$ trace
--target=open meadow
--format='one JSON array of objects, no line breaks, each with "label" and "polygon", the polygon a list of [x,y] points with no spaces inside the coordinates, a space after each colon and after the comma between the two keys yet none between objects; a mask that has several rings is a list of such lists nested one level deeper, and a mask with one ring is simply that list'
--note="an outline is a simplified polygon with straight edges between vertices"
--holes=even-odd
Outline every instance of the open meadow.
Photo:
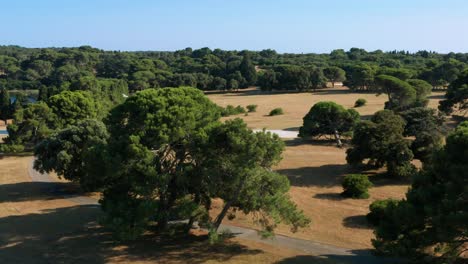
[{"label": "open meadow", "polygon": [[[286,149],[283,155],[283,159],[276,168],[278,172],[287,175],[291,183],[291,196],[298,205],[312,220],[310,227],[303,229],[296,233],[291,233],[286,226],[278,228],[278,233],[301,238],[354,249],[370,249],[373,236],[373,229],[367,223],[365,216],[369,211],[368,207],[370,203],[378,199],[393,198],[402,199],[409,186],[409,181],[400,181],[374,177],[369,177],[375,186],[370,189],[370,199],[354,199],[344,198],[339,194],[343,191],[341,184],[343,176],[352,172],[350,168],[346,163],[346,148],[337,148],[335,142],[309,142],[298,139],[286,140]],[[355,109],[360,113],[362,118],[368,118],[376,112],[383,109],[387,97],[383,95],[377,96],[372,93],[354,93],[343,87],[325,89],[310,93],[281,93],[267,94],[252,90],[238,93],[212,94],[208,97],[220,106],[258,104],[257,112],[227,117],[225,119],[238,117],[244,119],[251,129],[280,129],[297,131],[302,124],[302,119],[313,105],[320,101],[333,101],[348,108],[353,107],[355,102],[359,97],[368,100],[366,105]],[[438,103],[443,97],[444,92],[431,92],[429,107],[437,108]],[[249,217],[239,215],[230,223],[245,226],[252,226]],[[277,107],[283,108],[285,115],[268,116],[269,111]]]}]

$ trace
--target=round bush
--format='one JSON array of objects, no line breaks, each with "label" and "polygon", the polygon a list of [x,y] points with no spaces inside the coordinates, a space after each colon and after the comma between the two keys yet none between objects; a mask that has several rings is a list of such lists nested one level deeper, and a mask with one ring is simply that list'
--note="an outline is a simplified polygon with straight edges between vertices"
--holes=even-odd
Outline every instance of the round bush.
[{"label": "round bush", "polygon": [[357,174],[352,174],[344,177],[344,179],[342,183],[342,186],[344,190],[343,195],[347,197],[362,199],[368,198],[369,196],[368,192],[368,188],[372,187],[372,183],[369,180],[367,175]]},{"label": "round bush", "polygon": [[250,112],[256,112],[257,106],[258,105],[252,104],[251,105],[247,105],[246,107],[249,113]]},{"label": "round bush", "polygon": [[378,225],[383,218],[385,217],[386,213],[389,209],[395,208],[398,204],[398,200],[393,199],[389,198],[391,199],[379,200],[375,201],[369,205],[369,209],[370,211],[366,216],[368,222],[374,225]]},{"label": "round bush", "polygon": [[360,98],[356,100],[354,107],[360,107],[366,105],[367,102],[366,99]]},{"label": "round bush", "polygon": [[276,108],[272,110],[271,110],[269,114],[269,116],[273,116],[280,115],[284,114],[284,112],[282,108]]}]

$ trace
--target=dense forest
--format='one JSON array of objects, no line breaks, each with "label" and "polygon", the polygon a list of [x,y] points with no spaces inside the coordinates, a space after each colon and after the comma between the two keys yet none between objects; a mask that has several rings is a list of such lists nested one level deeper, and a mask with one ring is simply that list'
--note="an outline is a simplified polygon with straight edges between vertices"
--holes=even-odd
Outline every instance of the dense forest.
[{"label": "dense forest", "polygon": [[405,81],[412,79],[421,79],[431,84],[434,89],[442,89],[457,78],[468,65],[468,53],[439,54],[434,52],[424,51],[413,53],[402,51],[384,52],[380,50],[369,52],[362,49],[353,48],[348,51],[335,50],[328,54],[280,54],[273,50],[251,51],[228,51],[205,48],[193,50],[189,48],[173,52],[131,52],[105,51],[86,46],[75,48],[54,48],[34,49],[15,46],[1,46],[0,51],[0,87],[12,90],[40,89],[40,98],[44,99],[65,90],[83,90],[90,89],[90,82],[107,88],[117,86],[123,91],[126,85],[131,92],[148,88],[190,86],[205,90],[230,90],[257,85],[266,90],[276,89],[281,90],[308,90],[324,87],[327,81],[332,83],[345,81],[345,85],[355,90],[376,90],[376,77],[380,75],[393,76]]}]

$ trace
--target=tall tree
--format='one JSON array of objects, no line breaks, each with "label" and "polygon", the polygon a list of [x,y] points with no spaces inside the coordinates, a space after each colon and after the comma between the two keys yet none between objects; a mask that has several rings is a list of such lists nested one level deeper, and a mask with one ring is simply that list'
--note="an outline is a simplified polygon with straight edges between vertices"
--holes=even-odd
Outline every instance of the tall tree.
[{"label": "tall tree", "polygon": [[439,109],[447,113],[451,113],[455,110],[460,112],[464,115],[468,109],[468,70],[465,70],[461,75],[461,76],[451,83],[449,86],[445,96],[446,100],[440,101]]},{"label": "tall tree", "polygon": [[466,250],[466,244],[468,240],[468,201],[467,197],[468,179],[465,174],[468,169],[468,123],[464,122],[458,126],[456,130],[447,137],[446,144],[444,148],[438,152],[432,162],[425,165],[423,170],[414,177],[412,185],[406,195],[406,199],[399,202],[398,205],[385,210],[383,215],[375,231],[376,237],[372,244],[382,253],[409,257],[419,261],[428,255],[439,263],[464,263],[465,258],[460,255]]},{"label": "tall tree", "polygon": [[7,120],[11,118],[12,112],[12,106],[9,93],[7,89],[3,88],[0,92],[0,117],[5,123],[6,125]]},{"label": "tall tree", "polygon": [[9,135],[6,140],[6,143],[11,144],[21,144],[27,147],[31,147],[49,136],[55,128],[56,117],[46,103],[42,102],[37,102],[39,103],[30,104],[16,112],[14,116],[13,124],[11,124],[7,127]]},{"label": "tall tree", "polygon": [[249,86],[250,85],[255,85],[257,80],[257,73],[255,67],[252,62],[250,56],[248,52],[246,52],[243,57],[242,61],[239,67],[240,71],[242,75],[246,80]]},{"label": "tall tree", "polygon": [[328,81],[332,83],[332,87],[335,87],[335,83],[338,82],[342,82],[346,80],[346,72],[342,69],[338,67],[334,66],[330,67],[328,67],[323,70],[325,76],[328,80]]},{"label": "tall tree", "polygon": [[212,223],[216,231],[229,211],[241,211],[247,214],[255,213],[258,217],[265,235],[270,235],[278,223],[290,224],[293,231],[308,225],[309,221],[290,199],[288,194],[289,186],[288,179],[284,176],[271,171],[271,167],[279,162],[284,144],[278,137],[267,132],[252,132],[240,118],[229,121],[213,130],[207,145],[206,153],[202,159],[205,173],[211,184],[210,190],[212,198],[222,198],[224,202],[223,208]]},{"label": "tall tree", "polygon": [[122,104],[113,109],[106,123],[110,132],[109,147],[109,152],[113,170],[108,173],[109,184],[105,185],[102,204],[107,217],[106,223],[122,238],[133,238],[140,234],[146,227],[151,217],[157,221],[160,228],[164,228],[169,220],[169,216],[177,210],[177,201],[190,194],[191,183],[197,175],[192,174],[195,161],[191,158],[195,152],[206,139],[213,125],[216,125],[220,116],[217,106],[208,99],[201,91],[191,88],[163,88],[158,90],[148,89],[137,93],[129,98]]},{"label": "tall tree", "polygon": [[408,177],[415,171],[415,167],[410,163],[413,158],[413,154],[409,148],[410,142],[404,138],[403,134],[404,130],[405,122],[402,118],[390,110],[383,110],[374,114],[371,121],[363,121],[357,124],[354,130],[352,141],[352,147],[347,150],[347,162],[352,165],[360,165],[364,160],[368,159],[367,164],[377,168],[387,165],[388,174],[395,177]]},{"label": "tall tree", "polygon": [[105,148],[107,143],[108,135],[106,128],[102,122],[94,120],[81,120],[74,126],[66,128],[40,142],[35,148],[34,153],[36,159],[34,163],[34,168],[41,172],[56,172],[58,176],[73,181],[78,182],[82,188],[89,191],[93,191],[102,186],[104,181],[105,171]]},{"label": "tall tree", "polygon": [[341,147],[342,145],[340,138],[341,133],[351,131],[355,125],[359,120],[359,113],[353,109],[345,109],[344,107],[333,102],[319,102],[314,105],[303,119],[303,125],[299,131],[299,137],[313,137],[325,135],[334,135],[338,146]]},{"label": "tall tree", "polygon": [[386,108],[389,109],[398,110],[405,109],[415,103],[416,99],[416,90],[408,83],[395,77],[387,75],[379,75],[376,79],[378,84],[380,88],[380,92],[384,93],[388,96],[388,100],[386,103]]},{"label": "tall tree", "polygon": [[97,111],[93,96],[90,92],[84,91],[65,91],[53,96],[49,98],[47,103],[50,107],[55,115],[57,116],[56,121],[56,127],[60,128],[64,128],[70,125],[75,125],[79,120],[91,119],[97,116]]}]

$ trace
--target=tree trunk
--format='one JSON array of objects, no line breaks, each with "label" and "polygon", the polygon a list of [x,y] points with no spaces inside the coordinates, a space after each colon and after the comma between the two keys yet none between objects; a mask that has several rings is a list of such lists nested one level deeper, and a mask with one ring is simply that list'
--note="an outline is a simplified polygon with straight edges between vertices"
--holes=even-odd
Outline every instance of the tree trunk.
[{"label": "tree trunk", "polygon": [[336,87],[335,86],[335,82],[334,81],[330,82],[332,83],[332,88]]},{"label": "tree trunk", "polygon": [[235,194],[234,195],[231,200],[227,201],[226,202],[222,210],[218,216],[217,217],[214,224],[215,231],[217,231],[219,227],[227,213],[233,203],[237,201],[240,194],[246,181],[246,178],[245,178],[241,180]]},{"label": "tree trunk", "polygon": [[341,148],[343,145],[341,141],[340,136],[337,130],[335,128],[334,134],[337,144],[337,146]]},{"label": "tree trunk", "polygon": [[218,229],[223,220],[231,206],[232,202],[233,201],[227,201],[224,206],[222,210],[218,216],[217,217],[215,221],[214,226],[215,231],[218,231]]}]

